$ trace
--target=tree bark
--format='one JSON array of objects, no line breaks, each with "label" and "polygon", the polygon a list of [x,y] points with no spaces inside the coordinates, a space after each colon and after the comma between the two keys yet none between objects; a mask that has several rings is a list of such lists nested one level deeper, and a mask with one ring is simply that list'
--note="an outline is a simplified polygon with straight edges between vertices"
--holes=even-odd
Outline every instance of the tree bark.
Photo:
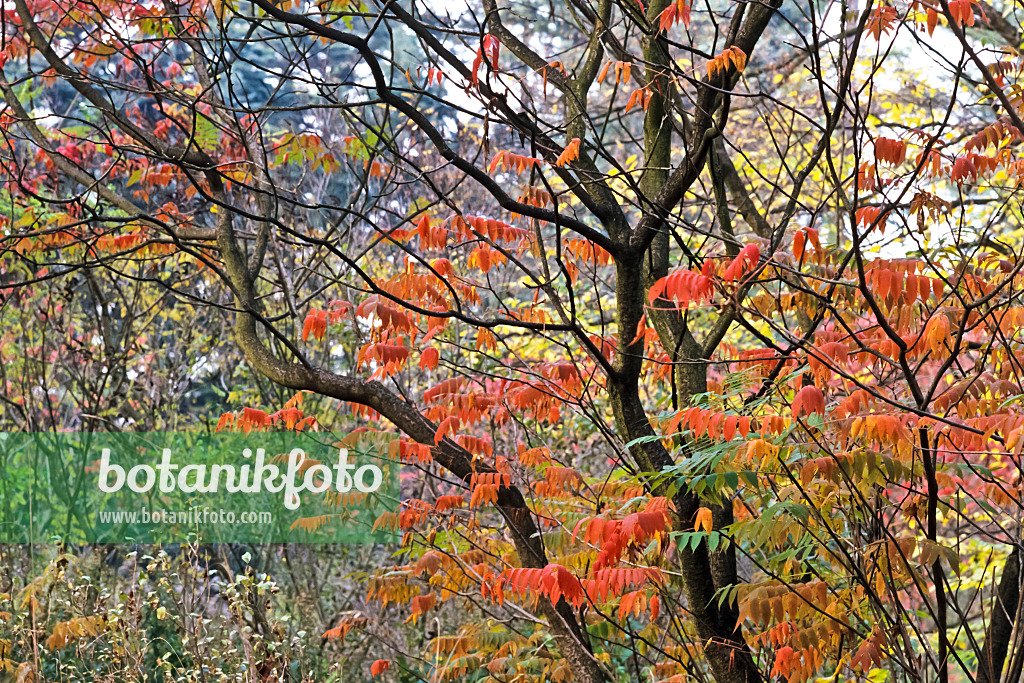
[{"label": "tree bark", "polygon": [[[1018,611],[1020,602],[1020,547],[1014,549],[1006,560],[1000,581],[996,591],[994,603],[976,674],[976,683],[999,683],[1014,629],[1015,617]],[[1021,675],[1019,669],[1014,676],[1007,677],[1007,681],[1017,681]]]}]

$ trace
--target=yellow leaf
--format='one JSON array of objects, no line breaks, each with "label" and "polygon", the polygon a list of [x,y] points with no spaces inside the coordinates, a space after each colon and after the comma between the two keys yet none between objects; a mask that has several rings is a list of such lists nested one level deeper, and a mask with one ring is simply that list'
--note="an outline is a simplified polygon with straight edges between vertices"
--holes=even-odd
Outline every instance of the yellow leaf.
[{"label": "yellow leaf", "polygon": [[702,529],[706,532],[710,533],[713,529],[712,511],[706,507],[702,507],[697,511],[694,527],[694,532]]}]

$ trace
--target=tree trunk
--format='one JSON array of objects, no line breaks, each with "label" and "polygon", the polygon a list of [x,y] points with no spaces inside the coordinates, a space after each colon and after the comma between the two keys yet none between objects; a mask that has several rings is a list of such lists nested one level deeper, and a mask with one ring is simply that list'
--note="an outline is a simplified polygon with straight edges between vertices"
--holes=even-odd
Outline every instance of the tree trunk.
[{"label": "tree trunk", "polygon": [[[1014,624],[1020,601],[1020,549],[1016,547],[1006,560],[995,597],[995,601],[977,669],[976,683],[999,683],[1014,629]],[[1007,681],[1016,681],[1020,676],[1019,665],[1015,661],[1011,666],[1018,669],[1015,676],[1008,677]],[[1021,659],[1015,656],[1014,660]]]}]

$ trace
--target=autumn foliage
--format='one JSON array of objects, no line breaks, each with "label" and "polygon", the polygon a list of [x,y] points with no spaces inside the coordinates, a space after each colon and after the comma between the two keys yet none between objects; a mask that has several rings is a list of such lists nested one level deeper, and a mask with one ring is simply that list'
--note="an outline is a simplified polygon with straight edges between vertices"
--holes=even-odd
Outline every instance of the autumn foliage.
[{"label": "autumn foliage", "polygon": [[[169,2],[12,2],[2,15],[2,282],[6,402],[20,429],[142,429],[181,422],[146,420],[144,402],[179,385],[216,387],[196,407],[217,431],[321,431],[390,456],[402,470],[402,499],[372,523],[402,538],[354,576],[346,610],[322,611],[314,634],[326,653],[355,657],[363,679],[669,683],[905,679],[992,683],[1021,673],[1020,554],[1024,285],[1020,213],[1024,131],[1019,27],[984,2],[870,3],[849,13],[839,3],[641,2],[470,4],[464,17],[442,18],[409,3]],[[53,652],[116,632],[108,620],[81,615],[50,624],[43,642]],[[201,320],[206,348],[179,347],[192,319]],[[35,671],[28,655],[11,667],[0,639],[0,671]],[[295,523],[312,534],[333,519],[319,516]],[[150,369],[169,365],[168,378],[145,383]],[[167,314],[159,335],[144,326]]]}]

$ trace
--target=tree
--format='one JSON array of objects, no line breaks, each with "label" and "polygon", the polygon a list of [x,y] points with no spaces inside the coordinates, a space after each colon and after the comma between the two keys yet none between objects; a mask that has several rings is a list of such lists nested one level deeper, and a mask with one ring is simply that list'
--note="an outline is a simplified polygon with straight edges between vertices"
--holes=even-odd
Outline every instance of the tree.
[{"label": "tree", "polygon": [[[4,16],[5,292],[30,291],[53,279],[103,273],[112,289],[128,282],[232,326],[234,356],[281,389],[247,397],[246,427],[266,427],[293,390],[335,400],[394,443],[392,452],[418,474],[416,495],[386,520],[406,530],[404,563],[369,579],[370,595],[382,604],[407,603],[411,621],[452,601],[473,605],[427,643],[419,664],[374,662],[374,677],[415,665],[434,680],[460,677],[484,667],[495,681],[519,677],[595,683],[620,679],[748,681],[888,672],[906,680],[1018,678],[1024,651],[1013,636],[1019,607],[1020,415],[1020,255],[1017,243],[1020,116],[1017,21],[985,3],[842,4],[582,2],[508,7],[486,0],[453,19],[428,6],[399,3],[68,2],[15,0]],[[315,414],[324,428],[350,425],[325,402]],[[343,636],[354,625],[344,621],[326,635]]]}]

